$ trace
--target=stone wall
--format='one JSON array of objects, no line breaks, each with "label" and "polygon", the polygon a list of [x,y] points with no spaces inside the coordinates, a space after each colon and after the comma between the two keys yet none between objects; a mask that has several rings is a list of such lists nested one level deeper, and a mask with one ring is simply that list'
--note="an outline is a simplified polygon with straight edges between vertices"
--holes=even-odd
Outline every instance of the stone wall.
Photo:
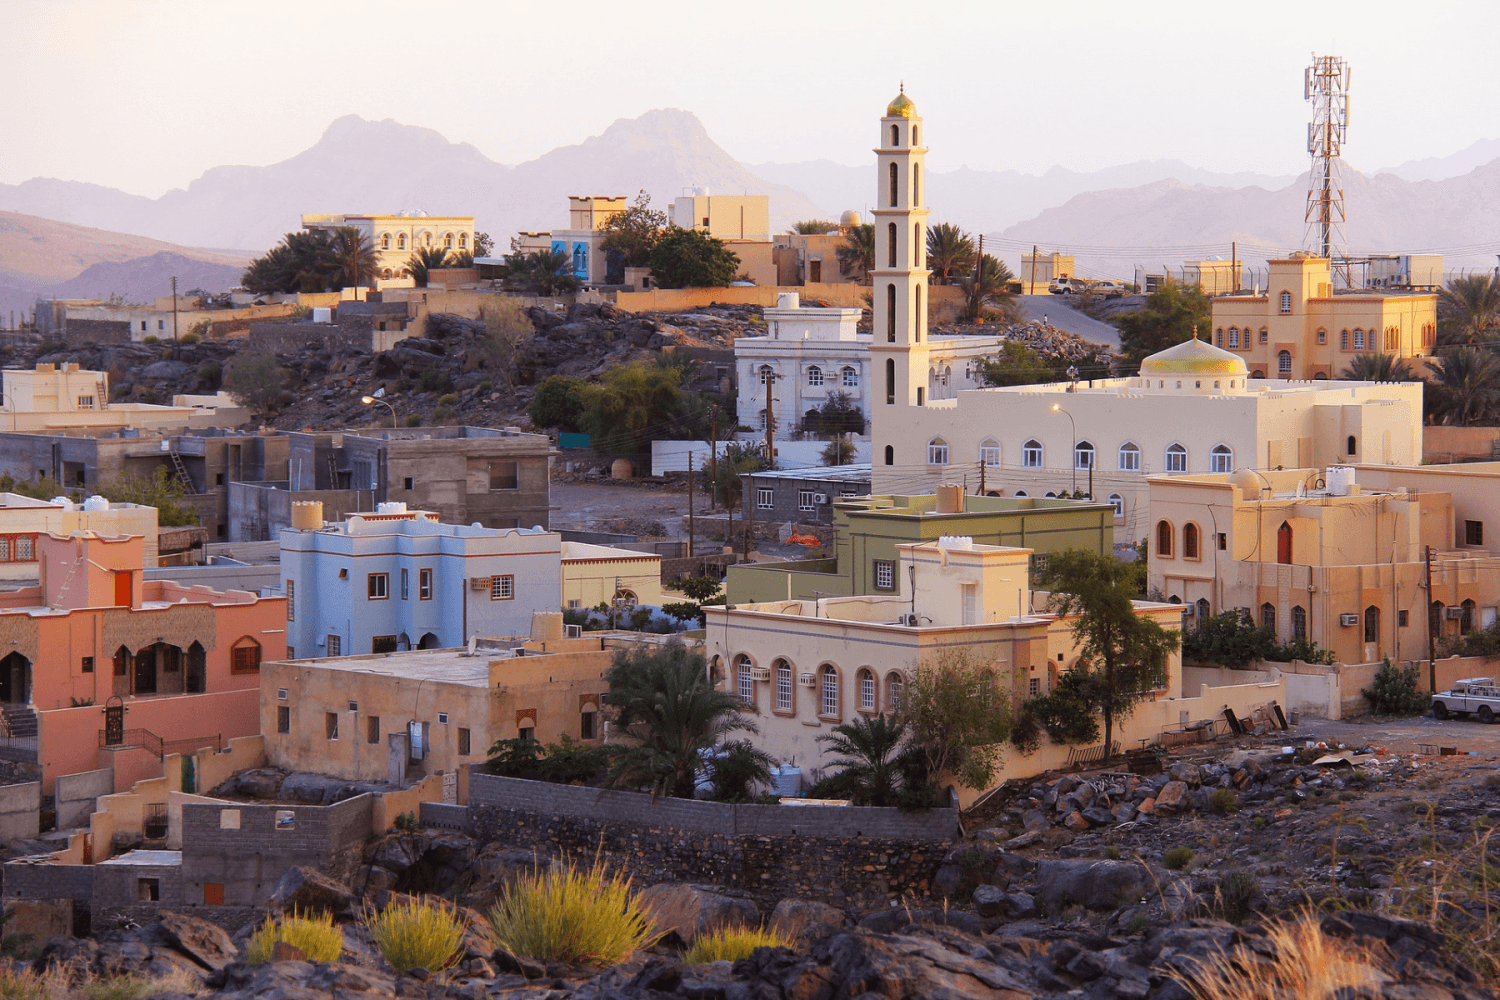
[{"label": "stone wall", "polygon": [[70,345],[87,346],[130,343],[131,338],[130,323],[124,320],[104,320],[73,318],[67,318],[60,333],[62,339]]},{"label": "stone wall", "polygon": [[906,815],[895,809],[801,806],[727,805],[502,778],[470,771],[469,829],[478,839],[583,856],[601,847],[608,861],[629,872],[640,886],[662,881],[710,882],[746,891],[768,906],[784,896],[815,897],[854,912],[883,905],[908,893],[925,894],[930,877],[957,832],[957,813],[953,809]]},{"label": "stone wall", "polygon": [[41,784],[38,780],[25,783],[0,786],[0,843],[9,843],[16,840],[35,838],[39,834],[40,824]]}]

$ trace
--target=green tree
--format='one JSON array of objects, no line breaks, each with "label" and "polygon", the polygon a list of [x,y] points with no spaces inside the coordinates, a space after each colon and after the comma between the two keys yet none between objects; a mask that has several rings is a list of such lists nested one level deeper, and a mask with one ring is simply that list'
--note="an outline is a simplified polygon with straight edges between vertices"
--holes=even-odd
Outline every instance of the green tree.
[{"label": "green tree", "polygon": [[1412,663],[1402,667],[1395,667],[1387,656],[1374,677],[1370,688],[1362,689],[1361,694],[1370,704],[1372,712],[1379,715],[1408,716],[1425,714],[1431,705],[1431,697],[1419,690],[1419,674],[1417,665]]},{"label": "green tree", "polygon": [[1104,720],[1105,752],[1110,753],[1115,715],[1128,715],[1139,699],[1165,681],[1168,657],[1180,647],[1181,635],[1136,612],[1132,600],[1139,591],[1139,570],[1134,564],[1122,562],[1111,553],[1101,554],[1090,550],[1072,549],[1052,554],[1045,569],[1039,575],[1041,585],[1052,591],[1048,609],[1072,619],[1072,631],[1083,659],[1077,669],[1095,669],[1098,673],[1092,696]]},{"label": "green tree", "polygon": [[654,795],[693,798],[697,775],[706,756],[736,732],[757,732],[757,727],[742,714],[743,702],[737,697],[717,689],[708,674],[704,655],[674,642],[661,647],[618,650],[605,677],[609,691],[603,700],[617,711],[617,726],[623,731],[624,739],[611,747],[614,760],[605,782],[613,787],[647,787]]},{"label": "green tree", "polygon": [[1100,738],[1097,717],[1096,679],[1090,671],[1075,669],[1064,673],[1051,691],[1029,699],[1022,704],[1012,731],[1012,743],[1025,754],[1032,754],[1040,747],[1040,734],[1045,731],[1052,741],[1059,744],[1092,744]]},{"label": "green tree", "polygon": [[824,466],[833,467],[854,464],[856,456],[856,449],[852,436],[848,434],[840,433],[831,436],[827,445],[820,453],[820,458]]},{"label": "green tree", "polygon": [[564,432],[578,432],[584,412],[586,384],[579,379],[553,374],[539,385],[528,408],[528,416],[533,426],[544,429],[555,428]]},{"label": "green tree", "polygon": [[715,466],[718,481],[714,488],[715,502],[721,506],[733,509],[740,505],[743,489],[743,474],[762,471],[768,467],[762,447],[741,442],[732,442],[726,445]]},{"label": "green tree", "polygon": [[752,790],[755,783],[771,784],[771,769],[779,762],[747,740],[741,739],[722,743],[706,762],[707,776],[714,787],[713,800],[724,802],[746,803],[753,800]]},{"label": "green tree", "polygon": [[1015,278],[1006,264],[985,253],[977,278],[970,278],[966,285],[964,317],[971,322],[977,322],[988,308],[992,307],[1003,318],[1014,318],[1016,314],[1014,302],[1008,291],[1008,286]]},{"label": "green tree", "polygon": [[702,232],[673,226],[664,231],[650,251],[648,261],[654,281],[662,288],[726,287],[735,279],[740,261],[723,242]]},{"label": "green tree", "polygon": [[1428,406],[1439,422],[1461,426],[1484,421],[1493,415],[1500,398],[1500,360],[1490,351],[1475,347],[1461,347],[1446,352],[1439,360],[1426,362],[1427,366],[1437,377],[1437,381],[1428,394]]},{"label": "green tree", "polygon": [[9,473],[2,473],[0,477],[0,492],[12,492],[36,499],[48,500],[61,496],[68,496],[77,501],[83,499],[83,490],[76,488],[70,490],[49,476],[34,480],[25,479],[17,480]]},{"label": "green tree", "polygon": [[593,448],[602,454],[633,455],[643,452],[653,439],[678,437],[694,428],[688,416],[691,405],[680,387],[681,370],[639,361],[614,367],[605,373],[599,383],[587,386],[584,392],[585,409],[579,423],[580,429],[591,435]]},{"label": "green tree", "polygon": [[1198,620],[1194,628],[1182,635],[1182,651],[1184,658],[1234,669],[1243,668],[1255,661],[1269,658],[1277,646],[1275,633],[1270,628],[1255,625],[1248,615],[1238,610],[1228,610],[1216,615],[1206,616]]},{"label": "green tree", "polygon": [[418,287],[427,287],[431,270],[443,269],[450,266],[450,253],[441,247],[420,247],[409,257],[405,269]]},{"label": "green tree", "polygon": [[652,252],[668,226],[666,213],[648,208],[651,200],[648,193],[641,189],[632,206],[610,217],[599,229],[603,234],[598,247],[622,267],[646,267]]},{"label": "green tree", "polygon": [[477,363],[503,377],[509,385],[518,383],[518,373],[528,360],[535,333],[533,323],[518,301],[508,296],[499,296],[481,305],[478,318],[485,324],[486,336],[475,348],[474,357]]},{"label": "green tree", "polygon": [[1001,763],[1004,744],[1008,741],[1013,720],[1010,695],[997,684],[992,669],[975,662],[967,648],[945,649],[935,659],[919,666],[906,686],[899,718],[905,726],[912,753],[920,764],[919,772],[932,782],[948,775],[962,787],[981,790],[989,785]]},{"label": "green tree", "polygon": [[282,374],[276,363],[274,355],[257,351],[242,351],[234,356],[223,376],[223,386],[239,401],[257,413],[263,415],[273,412],[280,403],[283,386]]},{"label": "green tree", "polygon": [[493,240],[488,233],[476,231],[473,235],[472,244],[474,257],[486,257],[490,255],[494,245]]},{"label": "green tree", "polygon": [[454,268],[460,268],[465,269],[474,267],[473,262],[474,256],[470,251],[462,250],[450,254],[448,266]]},{"label": "green tree", "polygon": [[571,257],[563,250],[544,249],[528,254],[517,252],[507,255],[502,273],[507,283],[517,288],[542,296],[549,296],[575,289],[582,283],[575,272]]},{"label": "green tree", "polygon": [[1122,348],[1129,361],[1137,365],[1146,356],[1166,349],[1191,338],[1195,327],[1206,336],[1211,324],[1211,302],[1198,285],[1186,286],[1168,279],[1148,296],[1140,310],[1116,317],[1115,324],[1120,329]]},{"label": "green tree", "polygon": [[841,274],[854,278],[859,284],[870,284],[871,280],[870,276],[875,266],[875,241],[873,224],[862,224],[851,228],[846,235],[844,244],[836,249]]},{"label": "green tree", "polygon": [[1404,360],[1393,355],[1381,353],[1361,353],[1354,356],[1339,375],[1340,380],[1391,382],[1406,382],[1416,380],[1417,376],[1413,373]]},{"label": "green tree", "polygon": [[1490,272],[1451,278],[1439,294],[1438,311],[1441,342],[1447,344],[1473,344],[1492,339],[1500,332],[1500,283]]},{"label": "green tree", "polygon": [[824,762],[824,767],[839,769],[842,779],[849,784],[856,805],[892,806],[897,804],[897,796],[902,772],[899,760],[906,738],[906,723],[881,713],[874,718],[858,718],[851,722],[835,726],[831,733],[817,736],[817,741],[826,745],[828,752],[838,755],[833,759]]},{"label": "green tree", "polygon": [[189,494],[183,484],[175,477],[169,475],[165,466],[158,466],[149,477],[126,475],[112,479],[100,484],[98,493],[113,502],[130,503],[157,508],[158,524],[162,526],[191,526],[199,523],[196,511],[186,501]]},{"label": "green tree", "polygon": [[279,293],[288,294],[300,292],[314,293],[329,290],[341,272],[337,252],[328,234],[318,229],[286,233],[279,244],[272,248],[262,257],[253,259],[242,276],[241,282],[247,291],[259,294]]},{"label": "green tree", "polygon": [[838,229],[838,224],[828,220],[801,220],[793,224],[790,230],[792,234],[807,235],[821,235],[833,232]]},{"label": "green tree", "polygon": [[976,248],[973,238],[951,223],[940,223],[928,229],[926,239],[926,262],[935,284],[949,285],[958,277],[972,274],[976,255]]},{"label": "green tree", "polygon": [[995,361],[984,361],[983,373],[986,384],[993,386],[1005,386],[1041,384],[1057,380],[1058,374],[1054,368],[1045,362],[1037,352],[1019,341],[1005,341]]},{"label": "green tree", "polygon": [[358,288],[373,284],[380,273],[377,252],[371,240],[356,227],[344,226],[335,230],[330,239],[333,263],[336,269],[334,275],[339,288],[351,287]]},{"label": "green tree", "polygon": [[838,389],[829,393],[823,404],[804,413],[802,429],[806,432],[821,435],[860,434],[864,432],[866,422],[862,412],[849,395]]}]

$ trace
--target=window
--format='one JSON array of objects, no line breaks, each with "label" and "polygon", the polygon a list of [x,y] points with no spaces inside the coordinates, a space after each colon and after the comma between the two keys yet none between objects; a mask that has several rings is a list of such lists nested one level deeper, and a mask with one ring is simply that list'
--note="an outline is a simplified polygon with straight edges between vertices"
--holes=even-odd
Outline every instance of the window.
[{"label": "window", "polygon": [[1403,609],[1398,611],[1398,627],[1404,628],[1409,626],[1409,610]]},{"label": "window", "polygon": [[1218,444],[1210,452],[1210,471],[1216,473],[1228,473],[1234,471],[1233,451],[1225,444]]},{"label": "window", "polygon": [[1474,629],[1476,603],[1471,599],[1466,599],[1461,602],[1460,634],[1466,634]]},{"label": "window", "polygon": [[286,600],[286,620],[290,622],[295,620],[295,580],[289,579],[285,582]]},{"label": "window", "polygon": [[896,146],[899,144],[899,126],[894,124],[890,126],[890,140],[889,145]]},{"label": "window", "polygon": [[904,706],[904,677],[900,674],[892,671],[887,678],[887,709],[892,714],[897,714],[901,712]]},{"label": "window", "polygon": [[1284,315],[1292,313],[1292,294],[1288,291],[1281,291],[1279,298],[1279,313]]},{"label": "window", "polygon": [[1082,441],[1075,444],[1074,461],[1074,468],[1078,470],[1088,470],[1094,467],[1095,450],[1091,442]]},{"label": "window", "polygon": [[1174,443],[1166,448],[1165,459],[1165,472],[1187,472],[1187,450],[1179,443]]},{"label": "window", "polygon": [[237,640],[231,650],[231,673],[236,674],[258,673],[260,669],[262,648],[259,642],[247,636]]},{"label": "window", "polygon": [[[459,727],[457,733],[457,752],[459,756],[469,756],[471,752],[471,729]],[[583,738],[588,739],[593,738],[593,724],[595,712],[584,712],[583,716],[585,720]]]},{"label": "window", "polygon": [[755,684],[752,673],[752,666],[748,657],[742,656],[737,661],[736,671],[737,693],[740,699],[748,704],[754,704],[756,695]]},{"label": "window", "polygon": [[1349,331],[1345,329],[1340,332],[1340,348],[1347,351],[1349,348]]},{"label": "window", "polygon": [[514,490],[518,489],[518,463],[513,460],[508,461],[493,461],[489,463],[490,486],[490,491]]},{"label": "window", "polygon": [[807,383],[809,387],[822,387],[824,384],[824,375],[822,369],[816,365],[808,367],[807,374]]},{"label": "window", "polygon": [[329,657],[341,655],[341,636],[334,634],[329,634],[326,638],[326,652]]},{"label": "window", "polygon": [[1276,610],[1273,604],[1267,603],[1263,603],[1260,608],[1260,625],[1274,633],[1276,625]]},{"label": "window", "polygon": [[[887,286],[887,342],[896,342],[896,287],[893,282]],[[894,361],[888,360],[887,365],[888,374],[892,383],[894,378]]]},{"label": "window", "polygon": [[1227,551],[1227,533],[1223,532],[1219,532],[1216,536],[1217,549],[1221,551]]},{"label": "window", "polygon": [[1379,639],[1379,621],[1380,615],[1379,608],[1375,606],[1370,606],[1365,609],[1363,616],[1363,642],[1368,643],[1377,643]]},{"label": "window", "polygon": [[811,490],[799,490],[798,497],[798,509],[801,511],[815,511],[815,506],[814,499],[815,493]]},{"label": "window", "polygon": [[383,233],[381,239],[380,250],[390,250],[390,233]]},{"label": "window", "polygon": [[1365,346],[1365,330],[1358,328],[1353,331],[1353,346],[1355,350],[1363,350]]},{"label": "window", "polygon": [[774,500],[773,490],[769,488],[757,488],[756,493],[756,506],[761,509],[772,509]]},{"label": "window", "polygon": [[325,730],[326,738],[331,741],[338,739],[339,729],[339,718],[337,713],[331,712],[325,713]]},{"label": "window", "polygon": [[1114,517],[1119,518],[1123,518],[1125,514],[1123,497],[1117,493],[1113,493],[1108,496],[1108,501],[1114,509]]},{"label": "window", "polygon": [[433,578],[431,569],[419,569],[419,579],[418,592],[420,600],[428,600],[432,599],[433,593]]},{"label": "window", "polygon": [[1232,326],[1228,332],[1228,347],[1231,349],[1238,349],[1240,345],[1240,333],[1239,329]]},{"label": "window", "polygon": [[93,409],[95,402],[95,397],[90,395],[78,396],[78,407],[81,409]]},{"label": "window", "polygon": [[1284,521],[1277,530],[1277,563],[1282,564],[1292,564],[1292,551],[1293,533],[1290,524]]},{"label": "window", "polygon": [[821,716],[829,718],[839,718],[839,693],[838,674],[836,668],[829,664],[821,666],[820,675],[820,701],[819,708]]},{"label": "window", "polygon": [[793,688],[792,667],[784,660],[777,660],[775,664],[776,704],[776,710],[782,712],[793,712]]},{"label": "window", "polygon": [[34,561],[35,557],[35,535],[19,535],[14,538],[15,561],[22,562]]},{"label": "window", "polygon": [[385,654],[397,652],[397,637],[393,635],[372,636],[371,651],[372,654]]},{"label": "window", "polygon": [[397,243],[397,249],[402,250],[406,249],[406,235],[404,233],[398,234]]},{"label": "window", "polygon": [[410,491],[414,489],[414,477],[403,477],[403,490]]},{"label": "window", "polygon": [[372,745],[379,744],[381,736],[381,721],[379,716],[367,716],[366,722],[367,738],[367,743]]},{"label": "window", "polygon": [[383,600],[388,598],[388,573],[372,573],[367,575],[367,595],[369,600]]},{"label": "window", "polygon": [[890,560],[873,560],[873,567],[874,582],[876,589],[889,591],[894,589],[894,575],[895,563]]},{"label": "window", "polygon": [[949,446],[943,438],[934,438],[928,444],[928,465],[947,465],[949,461]]},{"label": "window", "polygon": [[1118,467],[1120,471],[1140,472],[1141,467],[1141,452],[1139,447],[1132,442],[1127,442],[1119,447],[1118,454]]},{"label": "window", "polygon": [[1211,607],[1208,600],[1200,598],[1195,603],[1197,619],[1200,623],[1206,620],[1211,614]]},{"label": "window", "polygon": [[860,385],[858,369],[852,366],[845,366],[841,368],[841,381],[843,386],[847,388],[856,388]]},{"label": "window", "polygon": [[1469,520],[1465,519],[1464,528],[1465,544],[1477,546],[1483,544],[1483,522],[1478,520]]},{"label": "window", "polygon": [[400,599],[404,601],[409,599],[408,572],[407,568],[400,569]]},{"label": "window", "polygon": [[860,712],[874,713],[877,708],[876,678],[868,668],[862,668],[857,675],[859,707]]},{"label": "window", "polygon": [[893,268],[897,267],[897,227],[895,223],[889,223],[888,228],[887,250],[888,267]]},{"label": "window", "polygon": [[1022,449],[1022,465],[1026,468],[1041,468],[1043,464],[1043,447],[1038,441],[1032,439],[1025,442]]},{"label": "window", "polygon": [[460,250],[467,249],[467,234],[461,232],[458,237],[458,245]]},{"label": "window", "polygon": [[1327,331],[1323,329],[1319,329],[1317,332],[1317,343],[1322,345],[1327,343]]},{"label": "window", "polygon": [[137,883],[137,902],[160,902],[160,882],[158,878],[138,878]]},{"label": "window", "polygon": [[996,467],[1001,466],[1001,449],[999,443],[992,438],[988,438],[980,443],[979,451],[980,463],[985,466]]},{"label": "window", "polygon": [[509,574],[492,576],[490,589],[491,595],[491,600],[510,600],[514,598],[514,576]]},{"label": "window", "polygon": [[1294,640],[1305,640],[1307,636],[1307,612],[1302,606],[1298,605],[1292,608],[1292,636]]},{"label": "window", "polygon": [[1192,523],[1188,523],[1183,530],[1183,557],[1187,559],[1197,559],[1201,557],[1200,548],[1200,533],[1198,527]]},{"label": "window", "polygon": [[1283,350],[1278,353],[1278,376],[1282,378],[1290,378],[1292,374],[1292,361],[1290,352]]},{"label": "window", "polygon": [[1173,549],[1173,527],[1167,520],[1158,521],[1157,531],[1156,556],[1171,557]]},{"label": "window", "polygon": [[758,380],[760,385],[765,386],[773,377],[773,369],[768,365],[763,365],[759,368],[758,375]]},{"label": "window", "polygon": [[886,445],[883,454],[885,466],[892,466],[894,463],[894,450],[892,445]]},{"label": "window", "polygon": [[281,734],[286,734],[290,732],[290,711],[289,706],[277,706],[277,732]]},{"label": "window", "polygon": [[888,171],[889,199],[889,207],[897,207],[898,203],[898,168],[896,163],[892,162],[889,166]]}]

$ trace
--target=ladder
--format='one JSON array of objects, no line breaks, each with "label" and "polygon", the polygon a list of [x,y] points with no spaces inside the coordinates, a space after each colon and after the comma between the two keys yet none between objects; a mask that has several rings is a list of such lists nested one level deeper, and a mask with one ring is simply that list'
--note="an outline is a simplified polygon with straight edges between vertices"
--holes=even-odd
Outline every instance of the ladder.
[{"label": "ladder", "polygon": [[169,453],[174,470],[175,476],[183,487],[186,493],[190,495],[197,493],[197,489],[179,452],[174,447]]}]

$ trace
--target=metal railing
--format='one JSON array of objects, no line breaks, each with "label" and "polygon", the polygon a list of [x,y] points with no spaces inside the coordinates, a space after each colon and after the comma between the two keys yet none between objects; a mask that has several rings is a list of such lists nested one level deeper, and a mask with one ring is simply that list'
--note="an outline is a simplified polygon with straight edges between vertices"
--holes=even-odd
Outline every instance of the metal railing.
[{"label": "metal railing", "polygon": [[29,763],[34,763],[38,761],[38,736],[7,736],[0,736],[0,759]]},{"label": "metal railing", "polygon": [[210,748],[218,753],[222,748],[222,735],[217,735],[168,740],[146,729],[125,729],[120,741],[113,743],[107,742],[106,730],[98,730],[98,744],[101,748],[111,746],[144,748],[160,759],[175,753],[190,754],[204,748]]}]

